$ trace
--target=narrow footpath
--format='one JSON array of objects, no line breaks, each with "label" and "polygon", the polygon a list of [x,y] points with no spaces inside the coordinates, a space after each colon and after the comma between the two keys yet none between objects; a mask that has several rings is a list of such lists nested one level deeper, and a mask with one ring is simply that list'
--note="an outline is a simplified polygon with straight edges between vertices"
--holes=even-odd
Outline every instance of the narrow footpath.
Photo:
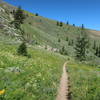
[{"label": "narrow footpath", "polygon": [[56,100],[70,100],[68,99],[69,89],[69,84],[68,80],[69,82],[68,78],[68,74],[66,70],[67,64],[66,62],[63,66],[63,71],[60,83],[60,85],[58,89],[58,94]]}]

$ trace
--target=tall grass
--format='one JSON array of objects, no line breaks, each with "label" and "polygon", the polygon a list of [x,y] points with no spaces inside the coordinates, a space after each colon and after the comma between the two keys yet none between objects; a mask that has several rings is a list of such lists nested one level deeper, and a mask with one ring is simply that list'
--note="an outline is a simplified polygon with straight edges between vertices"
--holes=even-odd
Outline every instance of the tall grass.
[{"label": "tall grass", "polygon": [[61,74],[62,66],[65,61],[65,59],[57,54],[53,54],[53,53],[42,50],[39,50],[30,48],[28,51],[30,52],[31,58],[23,57],[24,56],[19,56],[16,54],[16,50],[17,46],[12,45],[12,46],[5,44],[0,44],[0,90],[5,89],[5,93],[3,98],[7,100],[55,100],[55,98],[57,93],[57,89],[60,79],[59,81]]},{"label": "tall grass", "polygon": [[89,65],[74,63],[69,63],[69,68],[68,66],[69,72],[71,85],[72,87],[71,86],[72,96],[72,100],[100,100],[100,69],[95,66],[96,67],[89,66]]}]

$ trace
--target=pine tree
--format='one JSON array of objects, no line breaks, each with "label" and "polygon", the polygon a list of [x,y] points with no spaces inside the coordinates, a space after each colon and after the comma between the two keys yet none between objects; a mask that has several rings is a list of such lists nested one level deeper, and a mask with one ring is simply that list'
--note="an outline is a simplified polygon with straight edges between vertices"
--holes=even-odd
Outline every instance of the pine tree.
[{"label": "pine tree", "polygon": [[93,48],[95,51],[96,47],[96,41],[94,41]]},{"label": "pine tree", "polygon": [[61,42],[60,38],[59,37],[58,42]]},{"label": "pine tree", "polygon": [[60,24],[57,20],[57,26],[61,25]]},{"label": "pine tree", "polygon": [[60,52],[63,56],[65,49],[65,47],[63,46],[60,51]]},{"label": "pine tree", "polygon": [[71,43],[72,47],[74,44],[74,40],[72,40]]},{"label": "pine tree", "polygon": [[66,39],[67,42],[69,40],[67,36]]},{"label": "pine tree", "polygon": [[75,27],[75,24],[72,25]]},{"label": "pine tree", "polygon": [[18,53],[19,54],[25,56],[27,56],[27,48],[24,36],[25,32],[24,31],[21,27],[21,26],[24,22],[25,18],[25,15],[22,9],[20,8],[22,7],[17,7],[19,8],[15,11],[14,12],[14,20],[13,24],[15,25],[15,29],[16,27],[19,31],[20,30],[21,35],[22,43],[19,47],[17,51]]},{"label": "pine tree", "polygon": [[100,46],[99,44],[98,51],[98,57],[100,57]]},{"label": "pine tree", "polygon": [[63,26],[63,22],[60,22],[60,27],[62,27]]},{"label": "pine tree", "polygon": [[81,28],[84,29],[84,25],[83,23]]},{"label": "pine tree", "polygon": [[60,51],[61,54],[64,55],[68,55],[68,53],[64,46],[63,46]]},{"label": "pine tree", "polygon": [[18,51],[19,56],[20,55],[27,56],[27,47],[25,42],[24,42],[19,46]]},{"label": "pine tree", "polygon": [[95,55],[98,56],[99,51],[99,47],[97,46],[95,50]]},{"label": "pine tree", "polygon": [[69,25],[69,24],[68,20],[66,24]]},{"label": "pine tree", "polygon": [[85,30],[83,27],[83,24],[82,26],[81,33],[77,38],[76,42],[75,47],[76,58],[81,61],[86,60],[86,51],[88,44],[88,40],[86,35]]},{"label": "pine tree", "polygon": [[95,51],[95,55],[98,57],[100,57],[100,45],[96,47]]},{"label": "pine tree", "polygon": [[21,24],[23,24],[25,19],[25,15],[23,11],[19,5],[18,9],[14,12],[14,22],[13,22],[16,28],[19,29],[20,29]]},{"label": "pine tree", "polygon": [[69,39],[68,44],[70,47],[71,45],[71,41]]},{"label": "pine tree", "polygon": [[37,14],[36,12],[35,16],[39,16],[38,12]]}]

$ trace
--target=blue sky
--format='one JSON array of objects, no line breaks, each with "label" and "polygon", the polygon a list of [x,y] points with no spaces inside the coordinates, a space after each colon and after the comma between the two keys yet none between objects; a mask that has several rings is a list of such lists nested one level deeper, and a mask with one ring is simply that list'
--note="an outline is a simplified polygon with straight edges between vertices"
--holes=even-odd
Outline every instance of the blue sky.
[{"label": "blue sky", "polygon": [[77,26],[81,26],[79,25],[84,24],[86,28],[94,29],[96,30],[100,30],[100,0],[5,0],[3,1],[7,1],[7,2],[16,6],[20,6],[19,5],[24,9],[33,13],[39,13],[39,15],[52,19],[61,21],[65,22],[69,21],[70,24],[76,24]]}]

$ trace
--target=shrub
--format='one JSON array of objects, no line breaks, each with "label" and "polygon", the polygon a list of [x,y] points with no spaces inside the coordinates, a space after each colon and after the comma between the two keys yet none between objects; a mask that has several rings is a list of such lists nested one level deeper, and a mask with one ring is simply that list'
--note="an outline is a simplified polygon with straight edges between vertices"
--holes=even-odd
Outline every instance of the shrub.
[{"label": "shrub", "polygon": [[19,46],[18,50],[18,54],[23,56],[27,56],[27,47],[25,42],[24,42]]},{"label": "shrub", "polygon": [[58,42],[61,42],[60,38],[59,37]]}]

